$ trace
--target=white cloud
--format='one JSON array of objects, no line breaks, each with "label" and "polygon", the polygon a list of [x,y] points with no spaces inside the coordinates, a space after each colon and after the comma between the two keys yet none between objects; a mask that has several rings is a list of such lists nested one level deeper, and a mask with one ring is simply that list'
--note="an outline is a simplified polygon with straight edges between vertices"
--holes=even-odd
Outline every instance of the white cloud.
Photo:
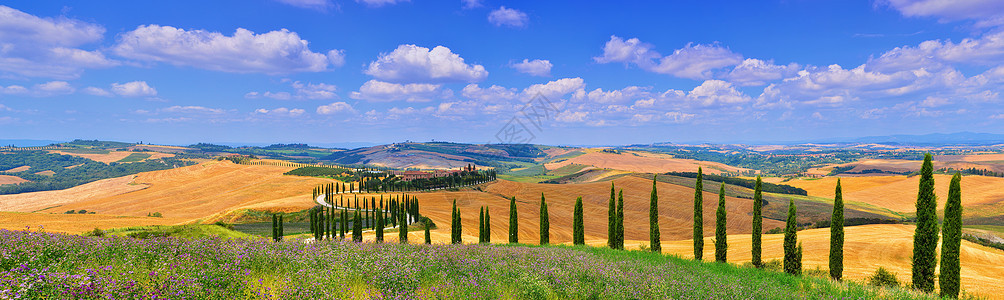
[{"label": "white cloud", "polygon": [[481,2],[483,0],[461,0],[462,5],[463,9],[470,9],[484,6]]},{"label": "white cloud", "polygon": [[838,106],[864,98],[878,100],[926,91],[931,92],[941,91],[955,93],[970,89],[968,80],[959,72],[951,68],[929,71],[924,68],[887,73],[868,71],[866,65],[859,66],[853,69],[845,69],[838,65],[831,65],[825,68],[811,67],[799,72],[799,76],[786,79],[780,83],[768,85],[759,98],[757,102],[768,105],[782,103],[786,105],[797,103],[812,105]]},{"label": "white cloud", "polygon": [[335,102],[330,104],[326,105],[319,106],[316,110],[317,114],[327,115],[341,113],[345,112],[348,113],[354,113],[355,111],[352,106],[344,102]]},{"label": "white cloud", "polygon": [[133,82],[121,83],[113,83],[111,86],[111,91],[116,94],[126,97],[153,97],[157,95],[157,91],[153,88],[148,85],[145,81],[131,81]]},{"label": "white cloud", "polygon": [[186,30],[169,26],[151,25],[144,25],[120,35],[119,42],[114,48],[115,53],[124,57],[143,61],[162,62],[211,70],[240,73],[253,73],[280,74],[296,72],[316,72],[328,70],[329,65],[338,66],[344,64],[344,56],[341,50],[332,50],[324,54],[311,51],[306,40],[301,39],[296,33],[285,29],[258,34],[239,27],[232,36],[226,36],[218,32],[211,32],[203,30]]},{"label": "white cloud", "polygon": [[105,57],[100,51],[79,49],[78,47],[100,41],[103,37],[105,29],[99,25],[63,17],[57,18],[40,18],[0,4],[0,67],[0,72],[8,74],[31,77],[43,77],[61,79],[71,79],[79,77],[83,70],[89,68],[105,68],[120,64]]},{"label": "white cloud", "polygon": [[262,93],[256,92],[250,92],[245,94],[244,97],[250,99],[254,99],[262,97],[280,100],[288,100],[295,99],[299,100],[310,99],[329,99],[338,98],[337,94],[335,94],[337,87],[334,85],[322,83],[303,83],[299,81],[294,81],[289,85],[294,89],[294,93],[284,92],[275,92],[267,91]]},{"label": "white cloud", "polygon": [[776,65],[769,61],[765,61],[757,59],[747,58],[723,77],[731,82],[744,86],[757,86],[764,85],[771,81],[776,81],[796,74],[800,68],[799,64],[792,63],[788,65]]},{"label": "white cloud", "polygon": [[531,75],[545,77],[550,76],[550,72],[552,67],[552,63],[548,60],[535,59],[531,61],[529,59],[525,59],[521,62],[517,63],[511,63],[510,66],[518,71],[522,73]]},{"label": "white cloud", "polygon": [[399,3],[405,2],[409,2],[409,0],[356,0],[356,2],[362,3],[370,7],[381,7],[387,5],[393,5]]},{"label": "white cloud", "polygon": [[301,109],[290,109],[283,107],[272,109],[271,110],[262,108],[257,109],[254,113],[256,114],[273,116],[286,117],[296,117],[301,115],[305,113],[305,110]]},{"label": "white cloud", "polygon": [[693,79],[707,79],[712,77],[713,70],[736,65],[743,61],[742,56],[722,47],[716,45],[688,44],[683,48],[675,50],[672,55],[664,56],[653,50],[654,46],[642,42],[636,38],[626,40],[612,35],[610,40],[604,45],[604,56],[594,57],[595,62],[606,63],[618,62],[626,64],[634,64],[640,68],[652,72],[672,75],[677,77]]},{"label": "white cloud", "polygon": [[431,49],[410,44],[400,45],[390,53],[380,55],[378,59],[370,63],[365,73],[383,81],[402,83],[425,82],[477,82],[485,79],[488,73],[482,65],[469,65],[457,54],[452,53],[449,48],[442,46],[437,46]]},{"label": "white cloud", "polygon": [[730,104],[738,104],[752,101],[750,97],[737,90],[731,83],[719,80],[707,80],[687,94],[687,99],[703,106]]},{"label": "white cloud", "polygon": [[476,100],[487,103],[495,103],[515,99],[517,95],[516,89],[501,87],[503,86],[493,85],[484,89],[475,84],[469,84],[462,89],[461,94],[465,98]]},{"label": "white cloud", "polygon": [[95,87],[87,87],[83,89],[83,92],[90,95],[98,96],[109,97],[113,96],[113,94],[107,90]]},{"label": "white cloud", "polygon": [[46,97],[73,94],[75,90],[68,82],[62,81],[52,81],[33,85],[30,89],[23,86],[16,85],[12,85],[5,87],[0,86],[0,93],[14,95],[18,95],[38,97]]},{"label": "white cloud", "polygon": [[693,114],[686,113],[675,111],[667,112],[663,115],[672,123],[684,123],[689,121],[693,119],[697,115]]},{"label": "white cloud", "polygon": [[504,26],[521,28],[526,26],[529,22],[529,18],[527,14],[521,11],[515,9],[507,8],[504,6],[490,12],[488,16],[488,21],[498,27]]},{"label": "white cloud", "polygon": [[939,69],[953,63],[963,63],[967,64],[996,66],[1004,63],[1004,31],[985,34],[978,38],[965,38],[956,44],[949,40],[927,40],[914,47],[908,46],[898,47],[884,53],[880,57],[869,60],[866,65],[868,71],[892,72],[922,68],[933,69]]},{"label": "white cloud", "polygon": [[277,0],[275,1],[293,6],[303,8],[316,10],[324,12],[334,6],[330,0]]},{"label": "white cloud", "polygon": [[442,89],[440,84],[421,84],[417,83],[409,84],[403,84],[391,83],[375,80],[370,80],[363,84],[358,91],[351,93],[350,97],[354,99],[365,100],[375,102],[405,101],[410,102],[425,102],[434,99],[440,99],[452,96],[452,91],[448,89]]},{"label": "white cloud", "polygon": [[225,113],[225,110],[221,109],[209,108],[201,106],[173,106],[169,107],[160,109],[160,111],[170,113],[195,114],[207,114],[216,115]]},{"label": "white cloud", "polygon": [[878,2],[889,6],[901,12],[904,16],[915,17],[937,17],[942,22],[955,21],[969,19],[977,21],[976,25],[979,27],[995,26],[1004,24],[1004,2],[996,0],[961,0],[957,1],[949,0],[884,0]]},{"label": "white cloud", "polygon": [[597,103],[622,103],[640,96],[649,95],[647,87],[630,86],[625,88],[616,90],[604,91],[600,88],[594,90],[584,94],[586,100]]},{"label": "white cloud", "polygon": [[584,89],[585,85],[583,78],[565,78],[548,82],[543,84],[535,84],[530,86],[523,90],[523,97],[529,99],[539,94],[551,101],[556,101],[568,94],[576,91]]}]

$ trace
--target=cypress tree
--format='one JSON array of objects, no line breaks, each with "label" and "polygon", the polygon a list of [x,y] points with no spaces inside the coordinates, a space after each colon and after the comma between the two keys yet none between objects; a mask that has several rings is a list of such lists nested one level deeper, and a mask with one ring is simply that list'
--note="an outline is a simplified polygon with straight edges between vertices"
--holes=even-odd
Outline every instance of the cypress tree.
[{"label": "cypress tree", "polygon": [[278,225],[278,233],[279,231],[278,237],[278,241],[280,241],[283,239],[284,235],[283,219],[283,215],[280,214],[279,216]]},{"label": "cypress tree", "polygon": [[789,199],[789,206],[787,220],[784,235],[783,249],[784,249],[783,267],[785,272],[794,275],[798,275],[798,264],[796,255],[797,239],[797,232],[796,209],[793,199]]},{"label": "cypress tree", "polygon": [[703,231],[703,172],[701,167],[699,167],[698,173],[695,186],[693,217],[693,248],[695,260],[701,261],[703,257],[704,238]]},{"label": "cypress tree", "polygon": [[573,244],[578,245],[584,245],[584,236],[583,213],[583,209],[582,198],[581,196],[576,199],[576,202],[574,207],[573,220]]},{"label": "cypress tree", "polygon": [[461,226],[460,222],[461,220],[459,211],[456,204],[456,200],[454,200],[453,203],[451,223],[451,244],[461,244]]},{"label": "cypress tree", "polygon": [[962,221],[961,216],[962,212],[961,199],[961,175],[957,172],[951,180],[948,197],[946,201],[944,212],[944,221],[942,232],[941,263],[939,279],[940,293],[941,297],[958,298],[960,290],[960,263],[961,231]]},{"label": "cypress tree", "polygon": [[430,228],[431,226],[431,222],[432,221],[427,218],[425,218],[424,220],[423,218],[425,244],[430,244],[432,243],[431,238]]},{"label": "cypress tree", "polygon": [[353,219],[353,241],[360,244],[363,240],[362,234],[362,230],[361,213],[357,207]]},{"label": "cypress tree", "polygon": [[491,241],[491,225],[489,208],[486,205],[485,210],[485,230],[484,228],[485,234],[485,243],[490,243]]},{"label": "cypress tree", "polygon": [[618,194],[617,212],[616,221],[615,233],[616,239],[616,249],[623,250],[624,248],[624,200],[623,189],[621,189]]},{"label": "cypress tree", "polygon": [[540,208],[540,244],[543,245],[549,244],[549,219],[546,201],[542,192]]},{"label": "cypress tree", "polygon": [[718,207],[716,213],[715,251],[715,260],[723,263],[727,261],[727,251],[728,247],[727,240],[727,227],[726,229],[727,221],[726,219],[727,215],[725,201],[725,185],[723,181],[720,188]]},{"label": "cypress tree", "polygon": [[382,210],[381,208],[377,208],[374,216],[376,219],[375,232],[376,230],[376,239],[375,237],[377,243],[382,243],[384,240],[384,227],[385,227]]},{"label": "cypress tree", "polygon": [[917,220],[914,241],[912,268],[912,279],[913,287],[921,291],[929,293],[934,290],[935,270],[937,263],[936,249],[938,242],[938,220],[936,212],[936,198],[934,192],[934,185],[932,157],[929,152],[925,157],[920,173],[921,175],[916,206],[916,214]]},{"label": "cypress tree", "polygon": [[613,249],[617,249],[617,213],[615,205],[615,191],[613,182],[611,182],[611,186],[610,197],[608,203],[608,247]]},{"label": "cypress tree", "polygon": [[834,205],[831,219],[830,232],[829,270],[831,278],[838,280],[842,280],[843,262],[844,228],[844,204],[842,198],[842,189],[840,179],[838,179],[835,191]]},{"label": "cypress tree", "polygon": [[485,242],[484,238],[485,230],[484,207],[480,207],[479,216],[479,227],[478,225],[479,232],[478,236],[479,240],[478,239],[479,243],[483,243]]},{"label": "cypress tree", "polygon": [[278,241],[278,219],[276,214],[272,214],[272,235],[273,241]]},{"label": "cypress tree", "polygon": [[650,248],[652,252],[661,252],[661,236],[659,227],[658,212],[658,197],[655,177],[653,180],[652,191],[650,197],[650,210],[649,214],[650,224],[650,240],[651,246]]},{"label": "cypress tree", "polygon": [[757,176],[754,191],[752,225],[752,234],[751,261],[754,266],[758,268],[762,268],[761,253],[762,216],[762,182],[760,176]]},{"label": "cypress tree", "polygon": [[509,229],[509,243],[512,244],[518,243],[518,215],[516,209],[516,199],[514,195],[511,199],[510,206]]}]

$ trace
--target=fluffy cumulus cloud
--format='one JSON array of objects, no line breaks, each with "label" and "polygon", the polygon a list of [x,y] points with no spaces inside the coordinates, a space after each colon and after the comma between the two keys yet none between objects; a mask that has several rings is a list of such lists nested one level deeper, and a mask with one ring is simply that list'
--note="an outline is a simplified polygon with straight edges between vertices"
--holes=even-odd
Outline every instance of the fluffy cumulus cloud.
[{"label": "fluffy cumulus cloud", "polygon": [[393,5],[399,3],[405,2],[409,2],[409,0],[356,0],[356,2],[361,3],[367,6],[372,7],[380,7],[388,5]]},{"label": "fluffy cumulus cloud", "polygon": [[30,87],[26,87],[18,85],[11,85],[6,87],[0,86],[0,93],[4,94],[13,95],[39,97],[48,97],[72,94],[77,90],[65,81],[50,81],[43,83],[35,84]]},{"label": "fluffy cumulus cloud", "polygon": [[519,72],[530,75],[537,76],[545,77],[550,76],[550,72],[553,65],[549,60],[534,59],[534,60],[525,59],[521,62],[510,63],[511,67]]},{"label": "fluffy cumulus cloud", "polygon": [[994,66],[1004,63],[1004,32],[992,32],[976,38],[966,38],[957,43],[947,40],[933,40],[925,41],[916,46],[908,46],[898,47],[884,53],[880,56],[872,59],[867,62],[868,69],[884,72],[891,72],[924,68],[930,69],[941,68],[957,63]]},{"label": "fluffy cumulus cloud", "polygon": [[687,99],[696,103],[701,106],[724,105],[731,105],[749,102],[753,99],[737,90],[731,83],[719,80],[707,80],[699,86],[694,88],[691,92],[687,94]]},{"label": "fluffy cumulus cloud", "polygon": [[481,101],[487,103],[496,103],[505,101],[509,101],[517,97],[517,91],[513,88],[507,88],[497,85],[493,85],[489,87],[483,88],[475,84],[470,84],[461,89],[461,94],[464,98]]},{"label": "fluffy cumulus cloud", "polygon": [[595,89],[586,93],[580,95],[576,95],[576,97],[584,97],[584,100],[597,103],[603,103],[607,104],[612,103],[623,103],[632,99],[635,99],[641,96],[648,95],[649,88],[646,87],[631,86],[621,89],[605,91],[600,88]]},{"label": "fluffy cumulus cloud", "polygon": [[483,65],[467,64],[463,58],[452,52],[449,48],[442,46],[437,46],[432,49],[409,44],[400,46],[390,53],[382,54],[377,60],[370,63],[365,73],[383,81],[399,83],[432,82],[477,82],[485,79],[489,75]]},{"label": "fluffy cumulus cloud", "polygon": [[528,99],[539,95],[544,97],[551,101],[556,101],[569,94],[574,92],[583,90],[585,87],[585,81],[581,78],[577,77],[575,78],[565,78],[556,80],[541,84],[535,84],[530,86],[523,90],[523,98]]},{"label": "fluffy cumulus cloud", "polygon": [[113,83],[111,86],[111,92],[124,97],[153,97],[157,95],[157,90],[151,87],[144,81],[131,81],[133,82],[121,83]]},{"label": "fluffy cumulus cloud", "polygon": [[893,98],[925,91],[927,92],[961,90],[969,81],[959,72],[953,69],[944,69],[933,72],[922,68],[888,73],[868,71],[865,65],[850,69],[845,69],[838,65],[831,65],[824,68],[813,67],[799,72],[797,77],[789,78],[780,83],[769,85],[759,97],[758,102],[769,105],[774,104],[794,105],[798,104],[834,106],[842,106],[850,102],[866,99],[876,100]]},{"label": "fluffy cumulus cloud", "polygon": [[965,20],[975,20],[977,26],[982,27],[998,26],[1004,24],[1004,2],[996,0],[963,0],[959,1],[943,0],[885,0],[876,2],[887,5],[900,12],[905,16],[914,17],[936,17],[942,22]]},{"label": "fluffy cumulus cloud", "polygon": [[287,92],[273,92],[269,91],[263,92],[250,92],[245,94],[245,98],[252,99],[263,98],[270,98],[280,100],[290,100],[294,99],[298,100],[329,99],[339,98],[335,92],[337,88],[335,85],[320,83],[304,83],[297,81],[283,80],[283,82],[289,82],[293,89],[293,93]]},{"label": "fluffy cumulus cloud", "polygon": [[279,74],[295,72],[316,72],[328,70],[330,66],[341,66],[344,62],[344,56],[341,50],[332,50],[325,53],[312,52],[308,46],[308,41],[301,39],[297,33],[284,29],[258,34],[239,27],[233,35],[228,36],[221,33],[202,30],[187,30],[170,26],[150,25],[143,25],[120,36],[118,44],[114,46],[113,51],[120,56],[140,61],[159,62],[225,72]]},{"label": "fluffy cumulus cloud", "polygon": [[426,102],[435,99],[442,99],[452,97],[452,91],[448,89],[443,89],[441,85],[420,83],[402,84],[385,82],[376,80],[370,80],[363,84],[358,91],[351,93],[350,97],[354,99],[364,100],[374,102],[389,102],[396,101],[419,102]]},{"label": "fluffy cumulus cloud", "polygon": [[675,50],[672,55],[664,56],[653,50],[654,46],[642,42],[636,38],[626,40],[612,35],[610,40],[605,44],[602,56],[594,57],[595,61],[601,63],[616,63],[633,64],[645,70],[657,73],[673,75],[677,77],[695,79],[707,79],[712,77],[712,71],[739,64],[743,61],[742,56],[718,45],[688,44],[683,48]]},{"label": "fluffy cumulus cloud", "polygon": [[316,114],[326,115],[330,115],[344,113],[354,113],[355,109],[350,105],[344,102],[336,102],[326,105],[319,106],[316,110]]},{"label": "fluffy cumulus cloud", "polygon": [[723,77],[729,81],[735,83],[745,86],[761,86],[773,81],[777,81],[794,75],[802,68],[797,64],[793,63],[786,65],[776,65],[772,62],[757,59],[747,58],[743,62],[736,66]]},{"label": "fluffy cumulus cloud", "polygon": [[118,65],[119,63],[106,57],[101,51],[81,49],[82,46],[93,44],[102,40],[105,30],[102,26],[68,18],[41,18],[0,4],[0,74],[31,77],[40,77],[62,79],[71,79],[79,77],[84,70],[90,68],[104,68]]},{"label": "fluffy cumulus cloud", "polygon": [[279,107],[281,108],[269,109],[260,108],[254,111],[254,114],[261,115],[273,116],[278,117],[296,117],[304,114],[306,110],[302,109],[291,109],[283,107]]},{"label": "fluffy cumulus cloud", "polygon": [[488,21],[494,25],[500,27],[505,26],[519,28],[526,27],[529,22],[529,18],[527,14],[521,11],[515,9],[507,8],[504,6],[503,6],[490,12],[488,16]]},{"label": "fluffy cumulus cloud", "polygon": [[278,2],[297,7],[316,10],[321,11],[326,11],[334,6],[330,0],[276,0]]}]

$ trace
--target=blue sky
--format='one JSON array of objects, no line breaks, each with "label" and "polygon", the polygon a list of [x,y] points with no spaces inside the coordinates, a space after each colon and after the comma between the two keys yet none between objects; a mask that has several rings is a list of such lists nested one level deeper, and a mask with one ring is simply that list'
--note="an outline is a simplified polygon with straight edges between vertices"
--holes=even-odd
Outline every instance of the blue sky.
[{"label": "blue sky", "polygon": [[246,1],[6,1],[0,8],[0,139],[97,139],[174,144],[203,142],[340,144],[345,142],[450,141],[477,143],[523,141],[546,144],[615,144],[702,141],[778,141],[963,131],[1004,133],[1004,109],[1000,96],[1004,79],[1004,2],[988,0],[778,1],[551,1],[252,0]]}]

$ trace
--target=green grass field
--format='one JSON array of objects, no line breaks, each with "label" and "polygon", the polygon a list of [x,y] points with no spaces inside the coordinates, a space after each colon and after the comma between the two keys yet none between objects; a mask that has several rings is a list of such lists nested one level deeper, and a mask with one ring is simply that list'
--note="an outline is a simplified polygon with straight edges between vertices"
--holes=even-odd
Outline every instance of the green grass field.
[{"label": "green grass field", "polygon": [[130,155],[117,161],[119,163],[127,163],[143,161],[144,160],[151,157],[152,155],[148,153],[131,153]]},{"label": "green grass field", "polygon": [[216,225],[189,225],[167,226],[153,225],[155,226],[147,226],[120,228],[105,230],[106,235],[126,237],[143,238],[167,237],[186,238],[206,238],[210,237],[231,238],[251,238],[252,235],[229,229]]}]

